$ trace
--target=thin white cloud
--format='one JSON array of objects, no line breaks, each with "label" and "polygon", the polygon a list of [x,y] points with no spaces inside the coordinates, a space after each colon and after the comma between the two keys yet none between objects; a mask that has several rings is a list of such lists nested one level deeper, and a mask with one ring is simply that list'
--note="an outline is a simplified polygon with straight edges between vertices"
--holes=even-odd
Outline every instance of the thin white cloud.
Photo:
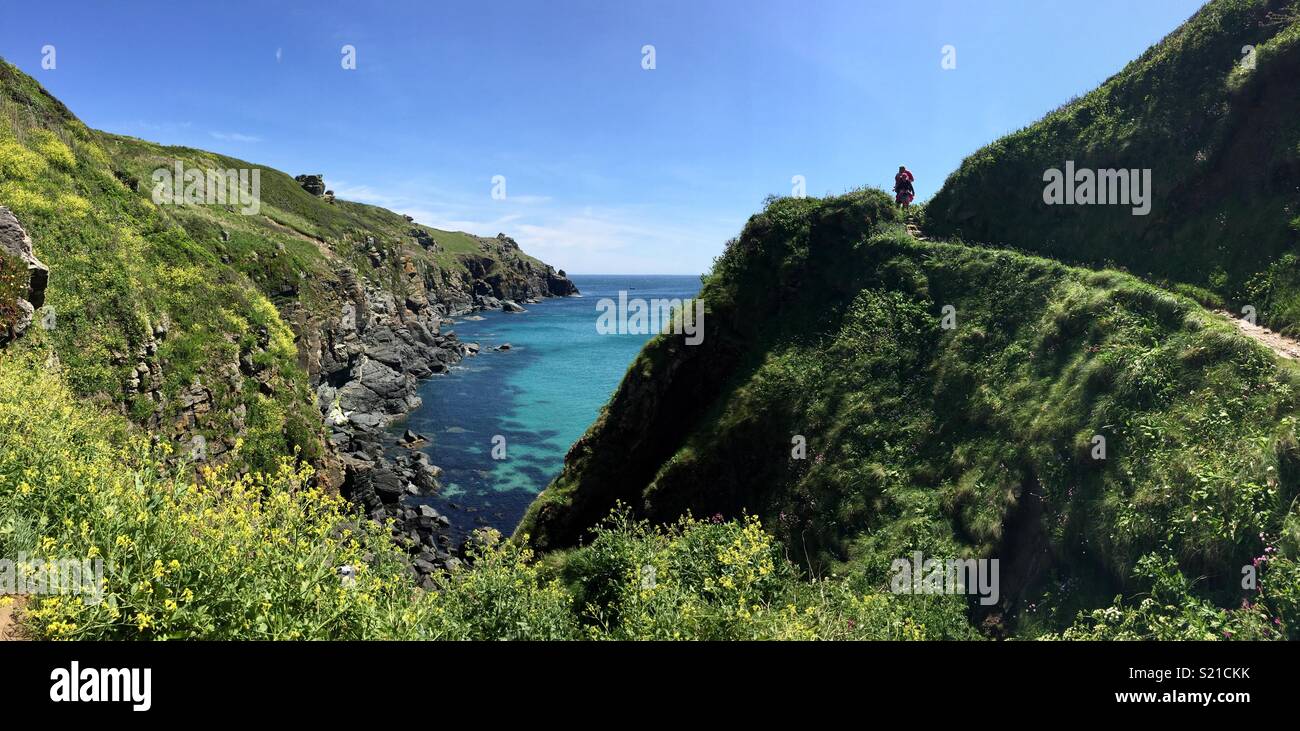
[{"label": "thin white cloud", "polygon": [[504,201],[520,205],[538,205],[548,203],[553,200],[551,196],[528,195],[520,196],[508,196]]},{"label": "thin white cloud", "polygon": [[353,186],[346,182],[341,181],[331,185],[337,198],[391,208],[400,204],[401,200],[392,196],[384,194],[364,185],[358,186]]},{"label": "thin white cloud", "polygon": [[528,254],[568,271],[594,273],[696,273],[706,270],[713,256],[720,252],[726,239],[738,232],[744,218],[731,222],[712,217],[706,220],[677,221],[651,206],[566,206],[547,196],[510,196],[503,201],[446,192],[424,183],[399,184],[392,192],[336,180],[331,186],[339,198],[377,205],[412,217],[418,222],[442,230],[462,231],[481,236],[492,236],[501,231],[514,238]]},{"label": "thin white cloud", "polygon": [[432,227],[444,230],[461,231],[483,236],[490,236],[501,231],[507,233],[523,217],[518,214],[509,214],[488,220],[470,220],[451,217],[455,214],[426,212],[427,218],[416,217],[418,221],[423,222]]},{"label": "thin white cloud", "polygon": [[240,133],[230,133],[214,131],[210,131],[210,135],[214,138],[220,140],[233,142],[252,143],[262,142],[261,138],[255,136],[247,135]]}]

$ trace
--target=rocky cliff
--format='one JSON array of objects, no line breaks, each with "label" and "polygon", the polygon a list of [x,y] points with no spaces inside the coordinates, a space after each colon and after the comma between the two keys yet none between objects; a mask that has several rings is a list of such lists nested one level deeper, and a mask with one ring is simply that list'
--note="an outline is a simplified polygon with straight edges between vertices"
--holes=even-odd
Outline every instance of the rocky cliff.
[{"label": "rocky cliff", "polygon": [[48,268],[34,256],[31,239],[10,210],[0,206],[0,346],[20,336],[31,325],[35,311],[43,305],[48,278]]},{"label": "rocky cliff", "polygon": [[[401,495],[435,489],[437,469],[415,456],[385,458],[384,425],[418,405],[418,380],[444,371],[473,350],[457,341],[449,318],[481,308],[521,309],[517,303],[577,293],[565,274],[525,254],[509,236],[483,237],[433,229],[392,211],[334,198],[321,175],[298,176],[202,150],[165,146],[91,130],[31,78],[0,60],[0,341],[23,335],[19,347],[49,349],[50,362],[81,397],[98,406],[118,410],[166,444],[177,460],[267,471],[289,454],[316,465],[318,481],[364,503],[375,517],[399,517],[398,531],[426,545],[421,561],[447,561],[449,554],[432,539],[440,520],[401,507]],[[169,198],[163,180],[174,171],[205,181],[196,194]],[[43,308],[41,329],[30,327],[36,309]],[[259,187],[243,185],[256,174]]]},{"label": "rocky cliff", "polygon": [[[434,270],[421,276],[409,257],[401,263],[407,283],[397,291],[363,280],[353,268],[340,268],[330,283],[330,305],[323,312],[294,309],[303,324],[299,329],[300,350],[328,428],[331,459],[328,479],[346,496],[363,505],[374,520],[395,519],[394,535],[411,546],[416,568],[423,574],[460,562],[443,529],[450,523],[428,506],[413,508],[402,504],[403,496],[427,494],[437,489],[438,470],[422,452],[411,452],[395,458],[388,456],[392,442],[384,426],[419,406],[418,381],[444,372],[462,358],[477,355],[477,345],[461,343],[449,328],[453,316],[484,309],[503,309],[547,297],[577,294],[577,288],[562,274],[524,258],[513,239],[502,235],[480,241],[481,252],[466,258],[463,271]],[[413,239],[424,248],[437,246],[423,229],[412,229]]]}]

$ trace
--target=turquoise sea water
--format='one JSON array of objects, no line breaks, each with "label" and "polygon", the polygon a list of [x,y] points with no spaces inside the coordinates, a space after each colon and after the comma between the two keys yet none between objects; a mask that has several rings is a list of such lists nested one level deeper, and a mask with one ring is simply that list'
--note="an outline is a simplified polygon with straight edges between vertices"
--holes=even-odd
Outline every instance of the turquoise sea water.
[{"label": "turquoise sea water", "polygon": [[[649,335],[597,334],[597,302],[605,297],[617,300],[621,290],[631,298],[684,298],[698,294],[699,276],[572,275],[581,297],[553,298],[527,306],[528,313],[482,312],[475,319],[457,318],[453,328],[462,342],[479,342],[482,353],[465,359],[447,375],[431,378],[421,386],[422,406],[392,428],[398,435],[406,427],[432,438],[424,450],[443,471],[441,493],[427,501],[450,519],[458,534],[486,525],[511,533],[534,497],[558,474],[569,446],[592,424]],[[505,437],[505,460],[492,459],[495,435]],[[510,351],[492,350],[503,343],[511,343]]]}]

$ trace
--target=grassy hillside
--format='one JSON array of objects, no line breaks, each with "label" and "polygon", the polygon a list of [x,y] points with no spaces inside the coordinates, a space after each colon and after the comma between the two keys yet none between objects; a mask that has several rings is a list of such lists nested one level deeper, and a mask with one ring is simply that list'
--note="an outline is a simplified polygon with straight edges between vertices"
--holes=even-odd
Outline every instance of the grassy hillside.
[{"label": "grassy hillside", "polygon": [[[711,317],[731,313],[706,339],[717,358],[769,323],[771,339],[754,341],[765,351],[734,354],[750,365],[723,378],[731,384],[701,420],[664,436],[694,441],[690,455],[710,483],[688,486],[683,475],[663,495],[710,509],[714,486],[738,495],[748,486],[719,479],[722,451],[779,477],[757,515],[641,522],[626,510],[600,516],[581,549],[551,552],[540,563],[522,546],[481,538],[471,568],[436,575],[434,591],[419,589],[385,528],[360,518],[352,506],[311,487],[311,469],[286,459],[270,472],[239,476],[228,470],[168,466],[169,444],[154,446],[121,415],[89,408],[67,387],[67,368],[51,361],[43,330],[19,340],[0,361],[0,555],[103,558],[102,602],[71,595],[17,598],[20,633],[33,638],[504,639],[978,639],[964,596],[892,594],[872,561],[913,546],[950,554],[984,550],[958,526],[993,531],[992,516],[972,508],[985,496],[1001,511],[1018,498],[1009,472],[1048,465],[1040,492],[1066,521],[1049,527],[1053,549],[1069,554],[1069,536],[1099,532],[1085,511],[1102,502],[1133,544],[1170,525],[1169,539],[1193,552],[1212,544],[1261,550],[1243,531],[1289,529],[1279,508],[1293,486],[1291,424],[1274,413],[1293,397],[1287,387],[1257,388],[1266,374],[1292,378],[1218,322],[1201,322],[1192,305],[1118,275],[1088,273],[1014,255],[915,245],[896,232],[880,233],[868,223],[892,218],[882,193],[871,192],[822,201],[776,201],[724,257],[706,288]],[[1246,606],[1220,610],[1159,549],[1139,562],[1134,573],[1151,594],[1077,619],[1060,637],[1271,638],[1290,633],[1300,619],[1300,571],[1291,559],[1294,541],[1271,534],[1261,589]],[[1175,441],[1117,431],[1116,468],[1100,468],[1085,501],[1054,481],[1079,458],[1045,452],[1075,432],[1082,395],[1063,385],[1100,367],[1085,342],[1114,359],[1107,372],[1082,379],[1109,410],[1169,413],[1166,421],[1140,422],[1177,430],[1247,414],[1261,419],[1222,438],[1248,440],[1233,477],[1263,481],[1243,488],[1224,482],[1152,492],[1149,474],[1128,475],[1153,448],[1195,465],[1211,444],[1184,449]],[[1023,433],[1016,418],[1036,420],[1017,390],[1060,390],[1062,412],[1031,425],[1048,440],[1042,450],[1017,445],[998,472],[997,449],[981,441],[981,426],[1006,439]],[[1185,386],[1187,359],[1212,366],[1206,379],[1244,378],[1223,402],[1156,389],[1141,375],[1152,362],[1173,361],[1173,382]],[[670,339],[657,339],[620,390],[669,380],[693,389],[690,370],[674,370]],[[1163,312],[1157,326],[1178,333],[1177,356],[1134,360],[1145,328],[1130,313]],[[810,442],[810,465],[787,470],[768,453],[786,455],[785,434],[767,450],[758,436],[796,421]],[[1009,336],[1058,343],[1039,356],[985,341],[994,316],[1024,323]],[[969,273],[1027,289],[1000,309],[984,310],[991,295],[964,280]],[[956,301],[963,326],[946,337],[935,332],[928,302]],[[874,396],[901,421],[901,439],[871,431],[863,418],[874,406]],[[893,360],[923,369],[926,357],[944,365],[943,391],[930,392]],[[816,303],[839,303],[810,341],[794,333]],[[965,365],[967,351],[1022,380],[1007,387]],[[1216,524],[1200,526],[1234,489],[1248,502]],[[957,469],[991,478],[929,483],[909,478]],[[1066,306],[1036,313],[1034,300],[1059,291]],[[611,409],[579,448],[588,448],[620,415]],[[1169,510],[1175,519],[1154,526],[1135,508]],[[862,262],[818,278],[826,259]],[[816,555],[825,580],[806,581],[809,551]],[[807,286],[773,292],[775,271]],[[983,403],[969,424],[959,415],[963,399]],[[890,318],[868,317],[867,301],[890,308]],[[923,427],[947,434],[935,445],[920,438]],[[1022,625],[1025,632],[1056,627],[1045,619]],[[748,415],[728,415],[730,405],[743,403]],[[1136,499],[1105,500],[1128,488]],[[760,320],[747,317],[747,306],[762,307]]]},{"label": "grassy hillside", "polygon": [[[1055,110],[1035,124],[988,145],[968,157],[927,206],[927,231],[933,236],[1024,249],[1069,262],[1118,267],[1216,305],[1255,306],[1262,324],[1300,333],[1300,105],[1295,82],[1300,69],[1300,6],[1293,0],[1213,0],[1185,24],[1095,90]],[[1063,169],[1067,160],[1089,169],[1151,169],[1154,194],[1149,215],[1135,217],[1125,205],[1046,205],[1043,200],[1045,170]],[[1246,45],[1254,46],[1253,57],[1242,54]]]},{"label": "grassy hillside", "polygon": [[[0,204],[13,210],[34,241],[37,254],[53,270],[45,303],[54,310],[54,326],[46,335],[74,391],[98,403],[118,406],[142,423],[151,422],[168,436],[183,407],[178,395],[200,377],[213,390],[212,421],[206,425],[209,436],[230,429],[229,418],[242,405],[249,428],[248,447],[263,465],[273,464],[265,455],[290,453],[297,446],[310,456],[319,450],[318,421],[294,347],[294,336],[265,295],[238,271],[221,263],[215,255],[144,197],[130,190],[113,175],[113,159],[98,137],[36,83],[6,63],[0,62]],[[224,377],[227,365],[242,356],[255,356],[267,367],[270,396],[260,391],[252,379]],[[166,364],[156,373],[166,407],[148,397],[146,391],[127,388],[139,361]]]},{"label": "grassy hillside", "polygon": [[[332,203],[305,191],[290,175],[245,161],[191,148],[159,145],[134,138],[104,133],[95,133],[111,157],[116,170],[140,181],[140,191],[147,195],[151,189],[150,174],[155,170],[172,166],[177,161],[196,169],[261,169],[261,215],[244,216],[237,206],[175,206],[174,217],[197,238],[207,239],[210,246],[259,277],[264,277],[268,259],[276,258],[274,247],[265,244],[300,242],[312,243],[316,256],[296,257],[275,269],[314,264],[322,252],[329,260],[338,257],[364,272],[372,268],[365,253],[367,236],[375,239],[380,250],[411,238],[411,230],[418,229],[432,236],[438,245],[421,263],[464,272],[464,258],[479,256],[496,240],[460,232],[448,232],[409,222],[403,216],[379,207],[341,200]],[[232,236],[229,242],[217,240],[223,228]],[[520,257],[537,265],[541,262],[520,252]]]},{"label": "grassy hillside", "polygon": [[[46,303],[54,327],[46,335],[75,394],[125,412],[133,420],[186,450],[195,435],[205,436],[212,452],[231,447],[239,434],[238,462],[272,470],[280,457],[298,450],[309,460],[321,456],[320,420],[311,380],[323,318],[336,315],[346,294],[345,270],[356,272],[363,285],[391,293],[400,302],[451,299],[467,302],[477,280],[508,283],[548,268],[507,240],[420,227],[383,208],[313,196],[283,172],[200,150],[165,146],[89,130],[60,102],[15,67],[0,60],[0,205],[12,210],[35,243],[36,255],[52,269]],[[179,163],[188,169],[260,169],[259,215],[243,215],[240,205],[154,205],[152,171]],[[9,262],[0,261],[0,295],[26,286]]]},{"label": "grassy hillside", "polygon": [[[884,193],[865,191],[834,199],[778,199],[753,218],[716,264],[701,293],[707,306],[705,343],[687,347],[679,336],[659,336],[647,346],[589,432],[571,449],[563,472],[536,501],[518,532],[543,550],[571,547],[617,502],[652,522],[671,522],[679,515],[758,515],[810,575],[839,574],[882,587],[891,561],[919,549],[929,556],[999,557],[1002,563],[1002,601],[990,620],[1029,634],[1064,628],[1082,611],[1106,606],[1115,595],[1138,596],[1163,580],[1225,608],[1258,598],[1240,587],[1241,569],[1259,556],[1294,555],[1299,535],[1300,444],[1295,427],[1300,373],[1189,299],[1164,292],[1122,273],[1086,271],[1015,253],[913,241],[901,228]],[[1093,458],[1094,435],[1105,437],[1105,459]],[[792,453],[795,438],[807,440],[806,459]],[[946,306],[955,317],[955,328],[942,327]]]},{"label": "grassy hillside", "polygon": [[[886,194],[870,189],[830,198],[771,199],[717,260],[700,293],[708,308],[702,345],[666,334],[651,340],[510,542],[478,534],[469,566],[413,576],[411,554],[390,540],[391,528],[322,488],[313,471],[324,451],[318,399],[323,345],[340,388],[370,353],[405,358],[355,333],[376,302],[390,320],[434,323],[486,290],[531,293],[555,275],[508,240],[422,228],[387,210],[310,195],[288,175],[262,167],[260,212],[244,216],[235,205],[155,205],[150,174],[158,168],[254,168],[242,160],[91,131],[31,79],[0,61],[0,205],[15,212],[50,272],[48,322],[0,349],[0,556],[104,559],[103,602],[67,595],[14,598],[22,634],[34,638],[797,639],[1272,639],[1300,637],[1300,371],[1195,302],[1254,304],[1265,322],[1300,330],[1300,267],[1295,258],[1300,152],[1294,83],[1300,32],[1292,1],[1219,0],[1092,94],[970,157],[927,208],[930,232],[1019,250],[913,240]],[[1156,187],[1151,216],[1131,216],[1128,207],[1043,206],[1043,171],[1072,159],[1080,167],[1152,168]],[[986,607],[961,594],[914,595],[891,592],[892,562],[918,551],[928,558],[997,558],[1001,564],[998,602]],[[10,304],[28,288],[22,265],[0,259],[0,327],[20,314]],[[195,470],[187,451],[195,434],[222,446],[227,458]],[[1256,44],[1254,69],[1239,66],[1244,44]]]},{"label": "grassy hillside", "polygon": [[[682,521],[664,531],[616,516],[588,550],[576,552],[563,570],[534,561],[528,551],[486,536],[476,550],[473,568],[437,575],[433,592],[418,588],[386,528],[358,517],[346,502],[310,487],[310,469],[285,461],[270,473],[239,477],[222,468],[194,472],[166,467],[167,447],[154,448],[119,415],[88,410],[63,384],[60,371],[42,364],[43,350],[26,339],[0,359],[0,509],[0,556],[27,554],[33,567],[47,558],[86,558],[105,562],[100,601],[76,594],[30,597],[0,596],[0,609],[18,601],[21,635],[41,639],[764,639],[928,639],[973,637],[961,601],[947,595],[914,600],[863,591],[848,583],[811,585],[801,582],[772,539],[753,521],[721,522]],[[655,582],[647,584],[645,567],[654,567]],[[351,567],[351,579],[342,578],[340,568]]]}]

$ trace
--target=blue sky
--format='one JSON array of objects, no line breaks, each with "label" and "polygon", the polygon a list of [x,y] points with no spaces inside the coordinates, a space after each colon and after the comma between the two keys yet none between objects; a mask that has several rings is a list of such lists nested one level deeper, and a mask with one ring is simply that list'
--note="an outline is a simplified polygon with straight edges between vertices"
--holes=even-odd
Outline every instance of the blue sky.
[{"label": "blue sky", "polygon": [[[857,0],[631,2],[623,0],[450,2],[72,2],[8,2],[0,29],[0,55],[35,77],[92,127],[166,143],[210,149],[293,173],[320,172],[340,197],[383,205],[437,227],[514,236],[527,251],[571,273],[700,273],[769,194],[789,194],[794,175],[803,175],[809,195],[837,193],[866,184],[888,188],[900,163],[914,170],[919,198],[928,198],[967,154],[1097,85],[1194,13],[1198,0],[1011,0],[928,2]],[[55,46],[57,69],[41,69],[41,48]],[[342,69],[343,45],[356,47],[357,69]],[[944,45],[956,48],[956,69],[940,68]],[[655,69],[642,69],[643,46],[654,45]],[[491,197],[496,175],[506,177],[506,199]]]}]

